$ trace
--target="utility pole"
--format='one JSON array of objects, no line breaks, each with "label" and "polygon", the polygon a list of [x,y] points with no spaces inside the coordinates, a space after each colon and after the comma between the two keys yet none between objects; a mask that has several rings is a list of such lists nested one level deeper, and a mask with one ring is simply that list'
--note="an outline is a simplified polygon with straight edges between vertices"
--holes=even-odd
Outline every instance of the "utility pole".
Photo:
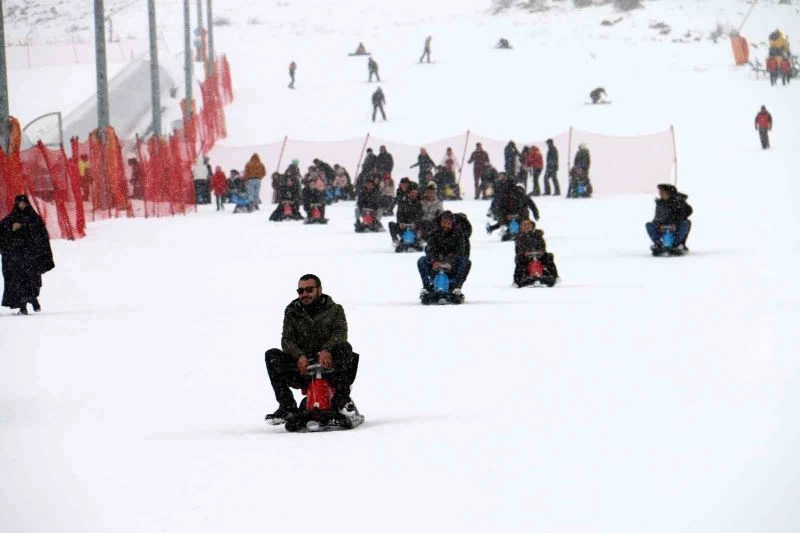
[{"label": "utility pole", "polygon": [[190,121],[192,114],[191,106],[193,98],[193,64],[191,32],[190,7],[190,0],[183,0],[184,16],[184,58],[185,80],[184,124],[186,125]]},{"label": "utility pole", "polygon": [[207,0],[208,37],[208,61],[209,67],[208,71],[210,75],[213,75],[215,71],[215,53],[214,48],[213,25],[213,21],[212,0]]},{"label": "utility pole", "polygon": [[102,137],[104,131],[110,124],[110,116],[107,71],[104,0],[94,0],[95,32],[96,66],[97,104],[98,124],[98,128]]},{"label": "utility pole", "polygon": [[4,152],[8,152],[10,132],[9,131],[9,118],[10,114],[9,97],[7,81],[7,72],[5,51],[4,18],[2,0],[0,0],[0,148]]},{"label": "utility pole", "polygon": [[160,138],[162,133],[161,118],[160,84],[159,75],[158,49],[156,19],[155,0],[148,0],[149,37],[150,49],[151,93],[152,117],[152,129],[153,135]]}]

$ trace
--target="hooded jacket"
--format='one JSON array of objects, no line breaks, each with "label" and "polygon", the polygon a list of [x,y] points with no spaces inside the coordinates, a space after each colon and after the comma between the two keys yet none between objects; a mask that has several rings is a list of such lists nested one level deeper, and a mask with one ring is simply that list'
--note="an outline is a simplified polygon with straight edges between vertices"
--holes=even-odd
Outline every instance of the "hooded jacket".
[{"label": "hooded jacket", "polygon": [[250,179],[263,179],[266,174],[266,169],[262,162],[257,154],[254,154],[245,166],[243,176],[245,180]]},{"label": "hooded jacket", "polygon": [[310,309],[303,306],[299,299],[295,299],[286,307],[283,322],[281,345],[283,351],[295,359],[303,355],[310,357],[323,350],[331,351],[335,344],[348,341],[348,327],[345,312],[341,305],[335,303],[330,296],[323,294],[318,301]]},{"label": "hooded jacket", "polygon": [[657,226],[668,225],[676,225],[685,220],[692,215],[693,211],[692,207],[686,202],[688,195],[678,192],[676,188],[672,185],[665,185],[660,187],[670,192],[670,197],[667,201],[660,198],[655,199],[656,208],[655,209],[655,215],[653,221]]}]

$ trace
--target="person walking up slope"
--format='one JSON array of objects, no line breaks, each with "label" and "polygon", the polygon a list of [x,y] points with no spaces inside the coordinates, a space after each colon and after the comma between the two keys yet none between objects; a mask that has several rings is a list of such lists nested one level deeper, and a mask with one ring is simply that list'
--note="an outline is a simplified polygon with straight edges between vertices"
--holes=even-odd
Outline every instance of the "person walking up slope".
[{"label": "person walking up slope", "polygon": [[424,50],[422,55],[419,60],[419,63],[423,63],[423,59],[428,60],[425,62],[430,63],[431,61],[430,57],[431,53],[431,44],[432,36],[428,36],[425,41]]},{"label": "person walking up slope", "polygon": [[295,89],[295,74],[297,66],[295,62],[293,61],[292,61],[289,66],[290,84],[287,86],[291,89]]},{"label": "person walking up slope", "polygon": [[384,106],[386,102],[385,95],[380,87],[372,94],[372,101],[373,109],[372,120],[374,123],[379,109],[384,121],[388,120],[387,119],[384,109]]},{"label": "person walking up slope", "polygon": [[377,62],[371,57],[368,60],[368,67],[369,77],[368,81],[371,82],[374,75],[379,83],[380,82],[379,69]]},{"label": "person walking up slope", "polygon": [[771,114],[767,111],[766,107],[762,105],[760,110],[755,119],[755,128],[759,133],[762,149],[769,149],[770,147],[768,132],[772,130],[773,123]]}]

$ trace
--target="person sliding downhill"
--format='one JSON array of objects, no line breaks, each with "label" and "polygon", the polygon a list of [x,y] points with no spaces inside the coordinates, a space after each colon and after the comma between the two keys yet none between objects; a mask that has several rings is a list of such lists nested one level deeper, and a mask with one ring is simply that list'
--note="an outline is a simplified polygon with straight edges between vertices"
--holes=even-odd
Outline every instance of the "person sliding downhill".
[{"label": "person sliding downhill", "polygon": [[452,283],[450,291],[452,295],[458,298],[462,297],[461,289],[471,267],[471,262],[467,256],[466,245],[466,237],[462,230],[455,223],[455,218],[452,212],[446,210],[439,218],[440,226],[428,236],[427,245],[424,256],[418,260],[418,268],[423,286],[419,297],[424,300],[434,291],[433,282],[434,277],[440,268],[448,268]]},{"label": "person sliding downhill", "polygon": [[323,293],[320,279],[316,275],[306,274],[299,279],[297,291],[298,297],[285,308],[280,349],[272,348],[265,353],[266,369],[279,407],[276,411],[265,416],[266,422],[272,425],[284,424],[299,412],[291,388],[302,389],[308,386],[311,379],[308,373],[308,365],[317,363],[333,373],[326,379],[336,388],[333,398],[333,408],[352,421],[361,416],[350,396],[350,389],[356,377],[360,355],[353,352],[352,347],[348,342],[348,325],[343,307],[335,303],[331,297]]},{"label": "person sliding downhill", "polygon": [[[654,220],[646,224],[646,230],[653,243],[651,250],[655,256],[667,252],[672,255],[683,255],[689,251],[685,244],[691,229],[691,221],[687,219],[693,214],[693,208],[686,202],[688,195],[679,192],[673,184],[661,184],[657,186],[659,197],[655,200],[656,206]],[[674,235],[674,244],[669,250],[665,250],[662,241],[665,231],[672,231]]]}]

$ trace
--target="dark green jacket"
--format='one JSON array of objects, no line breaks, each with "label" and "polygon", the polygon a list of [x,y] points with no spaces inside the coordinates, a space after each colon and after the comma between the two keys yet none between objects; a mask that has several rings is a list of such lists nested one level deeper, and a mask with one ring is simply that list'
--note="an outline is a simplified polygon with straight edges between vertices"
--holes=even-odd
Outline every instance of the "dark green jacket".
[{"label": "dark green jacket", "polygon": [[337,304],[328,296],[323,294],[320,303],[322,308],[313,319],[301,304],[299,299],[292,301],[285,310],[282,335],[282,350],[296,359],[303,355],[310,358],[323,350],[330,351],[335,344],[348,341],[348,328],[344,310],[341,305]]}]

